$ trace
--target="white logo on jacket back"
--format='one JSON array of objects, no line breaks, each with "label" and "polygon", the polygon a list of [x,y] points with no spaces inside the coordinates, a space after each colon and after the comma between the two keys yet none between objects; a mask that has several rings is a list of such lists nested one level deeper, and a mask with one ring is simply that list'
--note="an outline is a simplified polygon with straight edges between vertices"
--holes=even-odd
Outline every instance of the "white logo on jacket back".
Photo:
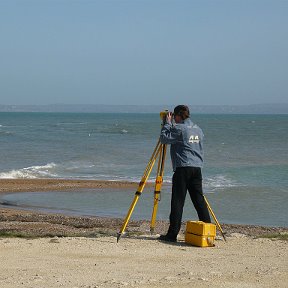
[{"label": "white logo on jacket back", "polygon": [[200,141],[199,136],[197,135],[191,135],[189,138],[189,143],[199,143]]}]

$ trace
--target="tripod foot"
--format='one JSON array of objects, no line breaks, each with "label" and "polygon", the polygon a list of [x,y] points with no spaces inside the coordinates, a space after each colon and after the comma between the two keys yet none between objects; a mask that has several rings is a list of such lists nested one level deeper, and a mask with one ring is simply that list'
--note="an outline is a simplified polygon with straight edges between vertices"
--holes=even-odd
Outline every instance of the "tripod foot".
[{"label": "tripod foot", "polygon": [[121,233],[117,233],[117,243],[118,243],[120,239],[122,234]]}]

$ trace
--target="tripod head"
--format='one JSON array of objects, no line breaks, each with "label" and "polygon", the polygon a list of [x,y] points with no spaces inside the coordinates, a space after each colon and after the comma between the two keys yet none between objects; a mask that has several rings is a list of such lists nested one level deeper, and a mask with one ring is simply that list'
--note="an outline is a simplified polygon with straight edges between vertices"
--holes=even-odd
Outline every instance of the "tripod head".
[{"label": "tripod head", "polygon": [[166,110],[160,112],[160,118],[162,121],[162,125],[166,123],[166,119],[167,115],[171,113],[172,116],[173,112],[170,111],[166,109]]},{"label": "tripod head", "polygon": [[171,112],[170,111],[166,109],[166,110],[160,112],[160,119],[162,120],[166,119],[166,117],[168,113],[173,113]]}]

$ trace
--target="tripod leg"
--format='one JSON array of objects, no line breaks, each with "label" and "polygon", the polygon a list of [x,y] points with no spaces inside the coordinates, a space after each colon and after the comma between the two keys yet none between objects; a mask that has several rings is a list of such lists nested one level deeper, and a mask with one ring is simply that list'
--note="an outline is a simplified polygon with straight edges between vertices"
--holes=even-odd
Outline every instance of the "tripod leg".
[{"label": "tripod leg", "polygon": [[141,194],[142,193],[137,191],[135,194],[134,198],[131,204],[125,219],[123,224],[119,233],[117,233],[117,242],[118,242],[122,234],[125,230],[130,218],[135,207]]},{"label": "tripod leg", "polygon": [[220,225],[220,224],[217,219],[216,216],[213,211],[211,207],[208,202],[208,201],[204,195],[203,194],[204,198],[204,199],[208,208],[209,212],[210,212],[215,222],[217,227],[221,233],[223,238],[225,241],[226,242],[227,242],[223,231]]},{"label": "tripod leg", "polygon": [[156,159],[161,151],[161,144],[159,139],[158,142],[154,150],[147,166],[140,182],[139,183],[138,188],[136,192],[133,200],[131,204],[122,226],[119,233],[117,233],[117,242],[118,242],[122,234],[125,230],[128,223],[139,198],[140,197],[145,186],[148,178],[152,170],[155,163]]},{"label": "tripod leg", "polygon": [[158,204],[161,198],[160,194],[161,192],[161,188],[163,181],[162,177],[160,176],[159,175],[156,179],[156,181],[154,193],[154,201],[153,208],[150,225],[150,231],[152,235],[154,232],[156,219],[158,207]]},{"label": "tripod leg", "polygon": [[162,184],[163,183],[164,167],[166,154],[167,146],[166,144],[162,144],[161,152],[160,155],[158,163],[157,175],[155,184],[154,195],[154,203],[153,208],[150,225],[150,231],[152,235],[154,232],[156,219],[158,207],[158,204],[161,198],[160,196]]}]

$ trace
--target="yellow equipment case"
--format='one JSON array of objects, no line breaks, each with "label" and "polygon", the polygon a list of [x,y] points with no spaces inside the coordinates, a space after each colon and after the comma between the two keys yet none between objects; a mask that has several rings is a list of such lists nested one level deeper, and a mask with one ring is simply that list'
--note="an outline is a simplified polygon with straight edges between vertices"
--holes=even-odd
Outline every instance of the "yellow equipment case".
[{"label": "yellow equipment case", "polygon": [[216,225],[211,223],[207,223],[200,221],[187,221],[186,226],[185,238],[185,242],[194,246],[203,247],[213,247],[214,245],[215,238],[216,234]]}]

